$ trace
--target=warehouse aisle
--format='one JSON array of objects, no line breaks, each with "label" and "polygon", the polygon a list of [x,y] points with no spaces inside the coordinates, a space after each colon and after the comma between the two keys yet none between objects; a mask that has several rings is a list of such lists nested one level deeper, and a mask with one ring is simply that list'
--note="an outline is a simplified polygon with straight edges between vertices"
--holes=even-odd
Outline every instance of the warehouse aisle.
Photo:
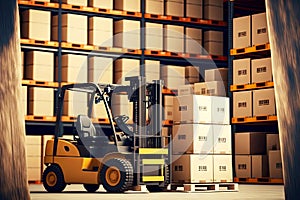
[{"label": "warehouse aisle", "polygon": [[277,200],[284,199],[283,185],[239,185],[239,192],[212,192],[190,193],[177,192],[140,194],[108,194],[104,192],[101,188],[96,194],[92,194],[86,193],[82,186],[78,185],[67,186],[66,192],[62,193],[51,194],[46,192],[45,191],[42,185],[30,185],[31,196],[32,200],[45,200],[43,199],[52,200],[68,199],[73,200],[92,200],[97,199],[106,200],[104,199],[113,200],[123,200],[126,196],[126,199],[134,199],[138,200],[141,199],[154,200],[163,199],[182,200],[186,199],[193,200],[193,199],[197,200],[201,198],[203,200],[208,199],[221,200],[232,200],[236,199],[240,200],[249,199],[272,200]]}]

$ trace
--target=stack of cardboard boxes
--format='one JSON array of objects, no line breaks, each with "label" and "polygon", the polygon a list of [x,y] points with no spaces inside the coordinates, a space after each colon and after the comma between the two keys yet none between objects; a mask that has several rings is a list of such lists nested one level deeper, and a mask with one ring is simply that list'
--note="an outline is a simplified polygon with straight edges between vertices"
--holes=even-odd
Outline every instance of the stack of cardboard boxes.
[{"label": "stack of cardboard boxes", "polygon": [[114,21],[114,46],[116,47],[132,49],[140,49],[140,23],[139,21],[127,20],[117,20],[119,21]]},{"label": "stack of cardboard boxes", "polygon": [[28,113],[29,115],[42,116],[53,116],[54,114],[54,90],[50,88],[34,87],[29,87],[28,94]]},{"label": "stack of cardboard boxes", "polygon": [[42,144],[42,137],[44,136],[28,136],[28,134],[25,138],[26,152],[27,172],[27,175],[28,181],[37,181],[41,180],[42,164],[42,148],[41,150]]},{"label": "stack of cardboard boxes", "polygon": [[226,97],[188,94],[187,95],[177,96],[173,98],[173,118],[174,124],[172,133],[173,139],[173,161],[172,168],[173,178],[172,182],[177,183],[197,183],[220,182],[232,182],[232,163],[231,140],[231,127],[229,124],[229,98]]},{"label": "stack of cardboard boxes", "polygon": [[107,47],[112,47],[113,45],[113,19],[109,18],[95,17],[90,17],[89,20],[89,44],[98,46]]},{"label": "stack of cardboard boxes", "polygon": [[279,136],[278,134],[265,133],[255,132],[244,132],[242,133],[235,133],[235,171],[236,177],[241,178],[262,178],[266,177],[275,178],[282,178],[282,165],[280,153]]}]

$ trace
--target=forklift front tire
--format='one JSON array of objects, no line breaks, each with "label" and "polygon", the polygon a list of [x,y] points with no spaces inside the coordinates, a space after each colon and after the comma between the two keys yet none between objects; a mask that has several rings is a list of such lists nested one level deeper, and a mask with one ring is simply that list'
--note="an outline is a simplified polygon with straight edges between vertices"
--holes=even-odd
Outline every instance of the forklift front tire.
[{"label": "forklift front tire", "polygon": [[99,188],[100,185],[98,184],[83,184],[84,188],[88,191],[87,192],[91,193],[96,192]]},{"label": "forklift front tire", "polygon": [[59,166],[55,165],[51,165],[47,167],[43,174],[42,179],[44,188],[49,192],[61,192],[65,189],[66,185],[63,174]]}]

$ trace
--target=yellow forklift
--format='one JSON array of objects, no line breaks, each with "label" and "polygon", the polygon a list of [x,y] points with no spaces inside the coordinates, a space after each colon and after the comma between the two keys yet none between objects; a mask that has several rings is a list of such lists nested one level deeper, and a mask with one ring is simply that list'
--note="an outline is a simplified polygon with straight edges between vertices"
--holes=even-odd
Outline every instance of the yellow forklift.
[{"label": "yellow forklift", "polygon": [[[162,136],[161,132],[162,126],[162,80],[157,80],[146,84],[144,77],[136,76],[138,77],[126,77],[126,81],[130,81],[130,85],[104,85],[93,83],[71,84],[63,86],[59,92],[56,113],[56,120],[55,135],[53,139],[47,141],[44,159],[44,164],[47,166],[43,173],[43,185],[48,192],[62,192],[68,184],[83,184],[84,188],[89,192],[96,192],[99,188],[101,183],[107,192],[119,193],[145,185],[150,192],[155,191],[161,191],[167,188],[170,183],[170,151],[169,147],[164,145],[167,138]],[[73,139],[66,139],[63,137],[64,133],[64,123],[62,123],[63,104],[66,91],[71,91],[82,92],[88,94],[88,111],[87,115],[78,115],[73,127]],[[111,110],[111,101],[113,94],[126,93],[129,99],[127,100],[133,103],[133,124],[130,125],[126,123],[129,117],[124,115],[114,116]],[[103,102],[109,121],[109,127],[106,131],[94,123],[91,117],[94,105]],[[146,108],[148,110],[150,122],[146,122]]]}]

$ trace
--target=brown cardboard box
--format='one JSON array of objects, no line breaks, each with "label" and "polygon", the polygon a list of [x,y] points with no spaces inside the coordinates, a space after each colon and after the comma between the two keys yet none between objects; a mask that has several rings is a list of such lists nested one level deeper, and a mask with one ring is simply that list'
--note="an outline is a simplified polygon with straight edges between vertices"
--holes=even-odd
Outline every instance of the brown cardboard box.
[{"label": "brown cardboard box", "polygon": [[185,155],[173,155],[172,172],[172,182],[177,183],[175,182],[186,183],[200,183],[213,182],[213,156],[211,155],[188,154],[187,154]]},{"label": "brown cardboard box", "polygon": [[127,32],[123,32],[125,33],[121,33],[114,35],[114,46],[117,47],[121,48],[136,49],[140,49],[140,34],[134,34]]},{"label": "brown cardboard box", "polygon": [[182,17],[184,16],[184,1],[182,0],[166,0],[165,4],[166,10],[166,15]]},{"label": "brown cardboard box", "polygon": [[241,59],[233,60],[233,85],[238,85],[247,84],[251,83],[251,63],[251,59],[249,58],[243,58],[245,59]]},{"label": "brown cardboard box", "polygon": [[194,86],[194,93],[196,94],[203,95],[207,95],[207,86],[206,82],[198,82],[200,83],[195,83]]},{"label": "brown cardboard box", "polygon": [[[88,42],[88,32],[86,29],[66,27],[62,27],[62,40],[63,42],[67,42],[77,44],[87,44]],[[58,41],[58,31],[57,27],[52,27],[52,40]],[[75,33],[77,34],[74,34]]]},{"label": "brown cardboard box", "polygon": [[173,139],[173,154],[181,154],[185,153],[196,154],[205,154],[205,155],[214,153],[213,152],[213,126],[208,124],[180,124],[182,125],[177,125],[173,126],[173,131],[172,135]]},{"label": "brown cardboard box", "polygon": [[114,0],[114,8],[117,10],[122,10],[136,12],[140,12],[140,0]]},{"label": "brown cardboard box", "polygon": [[[88,0],[62,0],[63,5],[64,4],[68,4],[82,6],[87,6],[88,4]],[[52,2],[54,2],[58,3],[60,1],[58,0],[52,0]],[[49,1],[50,3],[50,0]]]},{"label": "brown cardboard box", "polygon": [[166,65],[161,67],[161,79],[164,80],[164,85],[170,89],[178,89],[179,86],[184,85],[185,85],[185,68],[180,66]]},{"label": "brown cardboard box", "polygon": [[65,101],[64,104],[63,111],[63,115],[66,116],[72,116],[77,117],[79,115],[86,115],[88,114],[87,101],[72,101],[74,102],[69,101]]},{"label": "brown cardboard box", "polygon": [[28,94],[29,101],[54,101],[54,92],[52,88],[33,87],[29,87]]},{"label": "brown cardboard box", "polygon": [[230,124],[230,118],[229,99],[228,97],[212,96],[211,95],[212,105],[212,123],[217,124]]},{"label": "brown cardboard box", "polygon": [[234,18],[233,21],[233,48],[243,48],[251,46],[251,16],[243,16],[245,17]]},{"label": "brown cardboard box", "polygon": [[243,132],[241,133],[235,133],[235,154],[237,155],[250,154],[255,155],[259,154],[261,155],[266,153],[266,147],[265,149],[266,143],[266,135],[265,133],[255,132]]},{"label": "brown cardboard box", "polygon": [[270,150],[280,150],[279,134],[278,133],[276,134],[267,134],[266,136],[267,148],[267,152],[268,154]]},{"label": "brown cardboard box", "polygon": [[267,155],[252,155],[251,157],[252,159],[252,163],[251,161],[252,167],[252,178],[258,178],[265,177],[269,177],[268,159]]},{"label": "brown cardboard box", "polygon": [[[87,16],[74,14],[66,13],[67,14],[62,14],[62,27],[65,27],[74,28],[88,30],[88,20]],[[52,27],[57,27],[58,25],[58,15],[56,15],[52,17]]]},{"label": "brown cardboard box", "polygon": [[214,182],[231,182],[233,181],[232,164],[232,155],[213,155],[214,171]]},{"label": "brown cardboard box", "polygon": [[147,0],[146,3],[146,13],[154,14],[159,15],[163,15],[164,13],[164,1],[162,0]]},{"label": "brown cardboard box", "polygon": [[184,39],[182,38],[164,38],[164,50],[166,51],[180,53],[184,52]]},{"label": "brown cardboard box", "polygon": [[130,59],[122,58],[124,59],[119,59],[115,60],[114,65],[114,74],[113,72],[114,78],[114,83],[123,84],[129,84],[129,82],[127,81],[125,81],[125,77],[134,76],[138,76],[139,74],[139,70],[140,64],[139,60],[134,59]]},{"label": "brown cardboard box", "polygon": [[37,100],[33,101],[29,101],[28,109],[28,113],[29,115],[42,116],[53,116],[54,114],[54,101],[42,101]]},{"label": "brown cardboard box", "polygon": [[164,115],[163,119],[166,120],[173,120],[174,116],[173,115],[173,107],[165,107],[163,108],[164,114]]},{"label": "brown cardboard box", "polygon": [[21,37],[24,38],[34,39],[37,40],[50,41],[50,35],[51,33],[50,24],[44,23],[29,22],[25,22],[21,24]]},{"label": "brown cardboard box", "polygon": [[239,178],[250,178],[251,176],[251,155],[235,155],[235,169],[236,177]]},{"label": "brown cardboard box", "polygon": [[48,24],[50,27],[50,23],[51,13],[50,11],[44,11],[32,9],[28,9],[28,10],[23,11],[21,15],[22,15],[22,23],[28,22],[39,23]]},{"label": "brown cardboard box", "polygon": [[186,53],[199,54],[203,53],[202,52],[202,29],[188,28],[186,28]]},{"label": "brown cardboard box", "polygon": [[139,21],[127,20],[117,20],[119,21],[114,21],[114,34],[128,32],[132,33],[139,34],[140,28],[140,23]]},{"label": "brown cardboard box", "polygon": [[267,24],[266,13],[262,13],[258,14],[252,15],[252,45],[257,45],[269,43],[268,29]]},{"label": "brown cardboard box", "polygon": [[171,107],[169,106],[173,107],[173,99],[176,98],[176,97],[168,95],[164,95],[164,106],[167,107]]},{"label": "brown cardboard box", "polygon": [[205,80],[206,82],[215,81],[227,81],[228,73],[228,68],[215,68],[217,69],[213,69],[205,70]]},{"label": "brown cardboard box", "polygon": [[224,125],[214,124],[213,126],[212,124],[213,132],[213,146],[214,146],[213,150],[213,154],[232,154],[232,149],[231,130],[231,125]]},{"label": "brown cardboard box", "polygon": [[252,117],[252,91],[245,91],[241,92],[234,92],[233,95],[233,117]]},{"label": "brown cardboard box", "polygon": [[282,165],[281,154],[280,150],[277,150],[273,151],[269,151],[269,166],[270,178],[283,178]]},{"label": "brown cardboard box", "polygon": [[227,96],[227,82],[219,81],[211,81],[209,82],[195,83],[195,94],[207,95],[212,96],[223,96],[223,97]]},{"label": "brown cardboard box", "polygon": [[194,85],[190,84],[191,85],[185,85],[179,86],[178,91],[178,96],[180,96],[194,94]]},{"label": "brown cardboard box", "polygon": [[162,50],[163,48],[163,26],[162,24],[152,23],[146,23],[146,31],[146,49],[158,50]]},{"label": "brown cardboard box", "polygon": [[200,77],[200,73],[199,68],[198,66],[186,66],[185,69],[185,75],[186,83],[188,84],[192,84],[198,82],[199,82]]},{"label": "brown cardboard box", "polygon": [[204,32],[204,47],[208,54],[215,55],[223,55],[223,32],[217,31],[208,31]]},{"label": "brown cardboard box", "polygon": [[204,0],[203,5],[204,3],[204,19],[209,19],[222,21],[223,19],[223,1],[219,0]]},{"label": "brown cardboard box", "polygon": [[196,0],[187,0],[186,3],[186,17],[198,18],[202,19],[203,18],[202,5],[203,7],[202,2],[203,1]]},{"label": "brown cardboard box", "polygon": [[112,58],[98,57],[89,57],[89,65],[88,81],[91,82],[103,83],[108,84],[112,84],[113,82],[113,60]]},{"label": "brown cardboard box", "polygon": [[254,90],[253,93],[253,116],[254,116],[275,115],[276,113],[275,107],[275,103],[274,88],[270,88],[272,89],[268,89]]},{"label": "brown cardboard box", "polygon": [[89,30],[89,35],[88,42],[89,44],[98,46],[103,47],[112,47],[113,45],[113,32],[107,32],[99,30]]},{"label": "brown cardboard box", "polygon": [[212,121],[212,98],[208,96],[198,95],[187,95],[183,96],[179,96],[175,101],[174,99],[174,122],[180,122],[199,123],[211,123]]},{"label": "brown cardboard box", "polygon": [[251,61],[252,83],[257,83],[261,82],[272,81],[273,80],[272,75],[271,58],[264,58],[260,59],[256,59]]},{"label": "brown cardboard box", "polygon": [[113,19],[109,18],[97,17],[90,17],[89,20],[89,30],[96,30],[108,32],[113,32]]},{"label": "brown cardboard box", "polygon": [[94,105],[92,115],[92,117],[97,118],[108,119],[108,117],[105,106],[102,100],[100,103]]},{"label": "brown cardboard box", "polygon": [[89,2],[89,6],[91,7],[95,7],[107,9],[113,9],[113,0],[104,0],[106,1],[100,0],[88,0]]},{"label": "brown cardboard box", "polygon": [[152,82],[154,80],[160,80],[160,61],[154,60],[145,60],[145,72],[146,82]]}]

